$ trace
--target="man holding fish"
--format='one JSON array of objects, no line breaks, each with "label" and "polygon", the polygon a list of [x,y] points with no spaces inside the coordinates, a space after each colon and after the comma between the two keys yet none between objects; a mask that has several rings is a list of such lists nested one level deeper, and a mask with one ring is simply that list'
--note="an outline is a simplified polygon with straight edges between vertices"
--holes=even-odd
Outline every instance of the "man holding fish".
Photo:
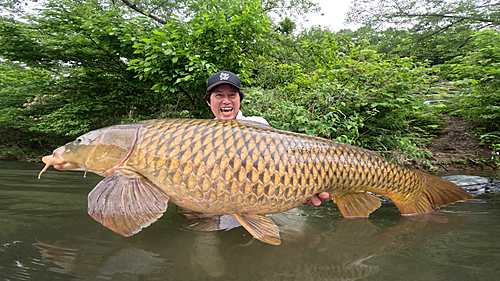
[{"label": "man holding fish", "polygon": [[430,213],[440,206],[473,199],[468,192],[448,181],[422,172],[411,170],[389,161],[372,151],[322,138],[273,129],[255,119],[237,121],[241,101],[239,79],[228,72],[223,72],[208,81],[208,89],[212,90],[207,101],[218,120],[174,119],[147,120],[126,124],[121,124],[91,131],[60,147],[42,159],[46,164],[39,176],[51,165],[59,170],[90,171],[105,177],[88,195],[88,212],[91,217],[114,232],[126,237],[134,235],[160,218],[166,210],[169,201],[187,210],[204,214],[231,215],[255,238],[272,245],[280,245],[279,227],[265,215],[288,211],[310,200],[315,205],[315,197],[321,203],[321,192],[327,192],[345,218],[367,217],[381,205],[381,199],[372,194],[379,194],[390,199],[404,217]]},{"label": "man holding fish", "polygon": [[[262,117],[254,116],[248,117],[244,117],[240,109],[240,105],[245,95],[241,88],[241,83],[239,77],[235,74],[231,72],[223,70],[216,73],[210,76],[207,81],[207,91],[204,98],[214,115],[215,119],[226,120],[245,120],[257,122],[267,125],[270,124]],[[306,202],[303,204],[311,204],[318,207],[322,201],[327,201],[330,195],[326,192],[320,192],[312,197]]]}]

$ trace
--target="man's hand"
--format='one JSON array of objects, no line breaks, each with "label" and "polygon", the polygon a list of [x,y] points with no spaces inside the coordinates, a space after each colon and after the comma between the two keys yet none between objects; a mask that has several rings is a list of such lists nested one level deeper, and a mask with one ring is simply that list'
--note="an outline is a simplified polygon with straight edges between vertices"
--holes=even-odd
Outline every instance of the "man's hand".
[{"label": "man's hand", "polygon": [[312,197],[307,201],[303,204],[311,204],[314,206],[318,206],[324,201],[328,200],[329,196],[329,193],[324,191],[317,194]]}]

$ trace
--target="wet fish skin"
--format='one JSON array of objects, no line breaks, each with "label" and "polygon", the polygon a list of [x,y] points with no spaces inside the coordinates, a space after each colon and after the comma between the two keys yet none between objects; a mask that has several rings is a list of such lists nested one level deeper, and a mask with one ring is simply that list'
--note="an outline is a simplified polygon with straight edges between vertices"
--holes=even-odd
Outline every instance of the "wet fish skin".
[{"label": "wet fish skin", "polygon": [[[366,217],[380,206],[380,199],[366,192],[376,193],[391,198],[404,216],[429,212],[440,206],[473,198],[465,191],[443,179],[408,169],[388,161],[374,152],[357,147],[311,136],[276,130],[258,123],[227,120],[168,119],[164,120],[149,120],[127,125],[119,129],[112,127],[103,129],[98,133],[87,133],[83,138],[92,140],[86,148],[80,148],[86,153],[78,153],[80,143],[67,144],[71,149],[56,149],[53,155],[44,159],[45,163],[61,169],[66,161],[71,169],[75,164],[107,177],[89,194],[89,214],[104,225],[116,232],[126,236],[132,235],[153,222],[166,210],[166,201],[170,200],[180,206],[196,212],[233,215],[255,237],[270,244],[279,244],[279,231],[274,223],[263,215],[288,210],[300,205],[319,192],[324,191],[328,192],[345,217]],[[126,206],[114,203],[123,201]],[[120,151],[115,146],[123,146]]]},{"label": "wet fish skin", "polygon": [[384,159],[373,152],[349,145],[310,136],[279,131],[266,127],[248,126],[238,121],[222,122],[214,122],[210,120],[184,120],[176,122],[161,120],[144,124],[135,151],[126,163],[131,169],[139,171],[168,194],[173,202],[183,207],[200,212],[230,214],[235,212],[258,213],[273,213],[285,211],[300,205],[319,192],[328,191],[334,198],[348,193],[370,191],[378,193],[386,193],[400,191],[410,200],[416,197],[421,189],[422,181],[420,175]]}]

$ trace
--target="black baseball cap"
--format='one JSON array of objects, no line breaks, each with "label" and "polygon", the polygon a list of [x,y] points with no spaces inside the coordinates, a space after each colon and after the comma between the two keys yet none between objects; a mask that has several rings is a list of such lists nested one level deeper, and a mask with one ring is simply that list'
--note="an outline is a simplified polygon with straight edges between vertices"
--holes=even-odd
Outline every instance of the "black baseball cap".
[{"label": "black baseball cap", "polygon": [[215,87],[218,85],[225,84],[229,84],[234,86],[240,91],[242,90],[240,80],[238,76],[232,72],[223,70],[212,75],[208,78],[207,85],[207,92],[210,92]]}]

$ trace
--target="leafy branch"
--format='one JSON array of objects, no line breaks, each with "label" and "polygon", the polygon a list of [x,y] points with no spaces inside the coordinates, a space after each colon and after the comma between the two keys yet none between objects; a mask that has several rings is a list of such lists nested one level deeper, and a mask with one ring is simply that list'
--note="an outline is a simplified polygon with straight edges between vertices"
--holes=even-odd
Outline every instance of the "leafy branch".
[{"label": "leafy branch", "polygon": [[[129,7],[135,11],[143,15],[147,16],[156,21],[159,23],[164,25],[168,23],[168,22],[158,17],[151,13],[148,13],[144,11],[138,7],[134,4],[131,3],[127,0],[122,0],[122,1],[125,5]],[[169,1],[166,1],[163,3],[167,2]],[[156,9],[159,7],[155,8]]]}]

